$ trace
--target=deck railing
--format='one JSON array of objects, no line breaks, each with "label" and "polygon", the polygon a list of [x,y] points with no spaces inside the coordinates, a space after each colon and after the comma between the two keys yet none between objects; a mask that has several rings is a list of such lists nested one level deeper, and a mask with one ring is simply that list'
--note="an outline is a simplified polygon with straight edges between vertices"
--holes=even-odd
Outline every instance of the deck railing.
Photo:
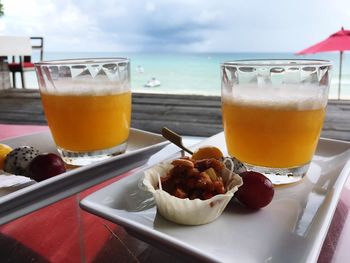
[{"label": "deck railing", "polygon": [[[211,136],[223,130],[221,116],[221,104],[219,96],[184,95],[162,94],[134,93],[132,105],[132,127],[158,133],[160,133],[161,127],[166,126],[183,135],[202,136]],[[38,90],[29,90],[9,89],[0,91],[0,123],[25,124],[46,124]],[[350,141],[350,101],[344,100],[330,100],[327,109],[326,119],[323,127],[322,136],[325,137]]]}]

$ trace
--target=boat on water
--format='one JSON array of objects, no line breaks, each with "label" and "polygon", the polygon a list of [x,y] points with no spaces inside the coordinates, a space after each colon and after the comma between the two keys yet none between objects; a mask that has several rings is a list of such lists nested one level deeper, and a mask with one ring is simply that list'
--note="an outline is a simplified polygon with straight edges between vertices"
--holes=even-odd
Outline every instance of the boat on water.
[{"label": "boat on water", "polygon": [[157,87],[161,85],[160,81],[158,80],[154,77],[152,79],[147,82],[144,86],[147,87]]}]

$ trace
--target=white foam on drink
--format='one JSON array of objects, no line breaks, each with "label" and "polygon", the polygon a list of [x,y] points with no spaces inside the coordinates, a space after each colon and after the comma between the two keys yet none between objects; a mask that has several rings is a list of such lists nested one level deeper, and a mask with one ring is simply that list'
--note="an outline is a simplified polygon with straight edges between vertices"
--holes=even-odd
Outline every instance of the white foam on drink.
[{"label": "white foam on drink", "polygon": [[94,96],[113,95],[128,92],[130,91],[130,84],[128,81],[122,82],[103,81],[96,79],[91,79],[91,77],[85,80],[80,78],[79,80],[64,79],[56,80],[54,81],[54,85],[46,84],[46,87],[40,87],[41,92],[47,94],[64,96],[62,95],[71,95],[75,96],[84,95],[84,96],[89,95]]},{"label": "white foam on drink", "polygon": [[226,103],[250,107],[254,106],[255,107],[274,108],[290,110],[313,110],[323,108],[327,105],[328,91],[325,87],[315,86],[285,85],[279,87],[273,86],[265,86],[262,88],[250,85],[240,85],[242,86],[234,87],[233,92],[229,92],[225,89],[223,89],[222,100]]}]

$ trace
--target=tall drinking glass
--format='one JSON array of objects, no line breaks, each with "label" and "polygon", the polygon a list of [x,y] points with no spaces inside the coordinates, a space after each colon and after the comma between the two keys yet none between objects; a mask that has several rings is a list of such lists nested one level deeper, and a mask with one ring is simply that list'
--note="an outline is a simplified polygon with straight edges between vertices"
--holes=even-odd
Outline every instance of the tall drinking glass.
[{"label": "tall drinking glass", "polygon": [[248,60],[223,63],[221,67],[222,89],[222,105],[223,123],[227,148],[230,155],[235,157],[244,163],[249,169],[261,172],[271,179],[274,184],[285,184],[299,181],[306,173],[316,148],[322,128],[326,110],[330,80],[331,65],[329,61],[315,60]]},{"label": "tall drinking glass", "polygon": [[74,165],[84,165],[107,158],[125,151],[129,134],[131,111],[130,70],[129,60],[124,58],[102,58],[100,59],[85,59],[52,61],[36,63],[35,66],[38,79],[42,103],[47,121],[58,150],[65,162]]}]

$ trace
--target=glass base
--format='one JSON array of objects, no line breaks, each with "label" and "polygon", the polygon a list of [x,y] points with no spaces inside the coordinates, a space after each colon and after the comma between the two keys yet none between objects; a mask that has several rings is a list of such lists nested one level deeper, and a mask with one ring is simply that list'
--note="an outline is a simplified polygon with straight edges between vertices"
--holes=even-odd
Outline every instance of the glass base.
[{"label": "glass base", "polygon": [[114,147],[102,150],[95,151],[89,152],[79,152],[71,151],[57,147],[59,149],[57,149],[62,158],[65,163],[70,165],[77,166],[82,166],[90,164],[95,162],[104,160],[120,154],[125,152],[125,151],[127,147],[127,142],[124,142],[124,143]]},{"label": "glass base", "polygon": [[310,163],[304,165],[299,167],[285,168],[274,168],[251,165],[246,163],[243,163],[246,167],[248,170],[252,170],[263,174],[268,178],[269,178],[274,185],[279,185],[295,183],[299,181],[304,177],[308,170]]}]

